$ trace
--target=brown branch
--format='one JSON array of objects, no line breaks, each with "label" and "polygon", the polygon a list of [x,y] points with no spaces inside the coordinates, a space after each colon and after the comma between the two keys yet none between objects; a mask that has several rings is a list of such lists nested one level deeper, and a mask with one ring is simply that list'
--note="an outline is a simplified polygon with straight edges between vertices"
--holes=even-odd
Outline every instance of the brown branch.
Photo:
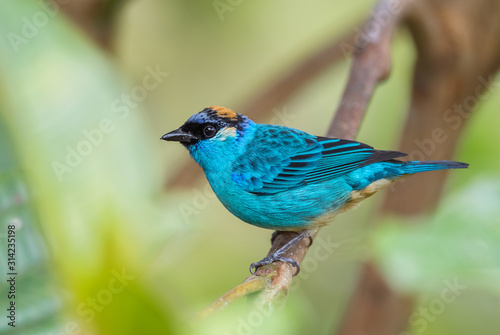
[{"label": "brown branch", "polygon": [[195,321],[200,321],[210,316],[215,312],[222,309],[229,304],[241,298],[257,292],[261,292],[255,304],[270,306],[274,308],[284,306],[286,299],[286,294],[292,282],[292,272],[287,269],[284,273],[282,268],[278,267],[274,269],[269,268],[261,271],[259,276],[251,276],[242,283],[226,293],[202,311],[198,316]]},{"label": "brown branch", "polygon": [[[400,149],[410,153],[410,159],[452,159],[465,126],[476,103],[481,100],[481,93],[488,92],[483,83],[498,70],[500,63],[500,42],[498,38],[500,31],[500,2],[492,0],[473,1],[469,0],[456,1],[452,7],[448,1],[421,1],[408,18],[408,25],[414,37],[419,55],[415,70],[412,102],[400,144]],[[383,208],[385,212],[409,215],[428,212],[437,205],[446,180],[447,171],[423,174],[407,180],[401,185],[396,185],[395,190],[387,195]],[[419,201],[407,201],[416,197]],[[458,121],[449,119],[454,116]],[[442,132],[440,136],[435,135]]]},{"label": "brown branch", "polygon": [[[347,86],[328,135],[353,139],[359,128],[376,85],[388,75],[390,70],[390,43],[393,32],[400,22],[406,23],[414,37],[418,53],[414,82],[412,103],[400,147],[403,152],[410,152],[410,159],[451,159],[470,111],[486,90],[488,78],[500,67],[500,41],[497,37],[500,33],[500,4],[492,0],[459,0],[453,3],[443,0],[423,0],[419,2],[404,2],[400,11],[394,14],[381,31],[356,53]],[[395,292],[388,286],[376,267],[370,261],[363,265],[359,282],[336,334],[398,334],[406,328],[412,309],[413,299]],[[443,174],[435,173],[414,177],[401,184],[387,196],[382,212],[409,215],[430,211],[438,201],[444,184]],[[260,276],[273,274],[273,279],[263,288],[262,303],[271,303],[276,297],[285,298],[291,283],[293,269],[287,264],[278,262],[263,267],[247,280],[254,280]],[[301,262],[308,250],[307,239],[291,249],[286,256]],[[275,240],[269,254],[271,254],[294,237],[294,233],[281,233]],[[452,125],[447,113],[458,104],[463,106],[467,100],[471,101],[466,112],[455,111],[461,118],[455,118]],[[433,140],[432,151],[426,153],[416,141]],[[374,15],[391,7],[391,1],[380,1]],[[436,129],[440,135],[435,139]]]},{"label": "brown branch", "polygon": [[[476,90],[482,84],[477,78],[487,78],[499,69],[500,63],[500,41],[498,37],[500,33],[500,2],[493,0],[483,0],[479,1],[465,0],[451,2],[439,0],[413,2],[404,20],[415,40],[418,55],[413,86],[413,96],[400,146],[401,151],[410,153],[410,160],[452,159],[471,110],[462,115],[453,111],[454,121],[450,122],[450,110],[465,103],[471,96],[479,102],[480,98]],[[342,323],[335,334],[340,335],[360,334],[381,335],[400,334],[406,327],[413,308],[413,299],[392,290],[385,282],[383,277],[372,263],[368,262],[363,265],[360,279]],[[446,178],[447,172],[437,172],[414,176],[397,185],[386,196],[382,212],[404,216],[420,214],[431,211],[438,203]],[[483,85],[481,92],[487,92]]]},{"label": "brown branch", "polygon": [[[359,129],[369,101],[377,84],[388,76],[390,65],[390,40],[395,24],[388,24],[363,45],[357,45],[353,43],[358,49],[354,56],[352,68],[346,89],[333,123],[342,122],[342,125],[332,125],[330,132],[339,137],[346,138],[353,138]],[[295,270],[288,263],[276,262],[259,268],[255,275],[250,276],[247,280],[252,280],[257,277],[274,273],[278,273],[264,290],[268,293],[262,302],[268,303],[278,296],[282,297],[286,295],[291,284],[291,279]],[[295,260],[300,264],[307,253],[310,243],[309,239],[304,239],[295,245],[287,252],[286,256]],[[268,254],[272,254],[297,235],[291,232],[282,232],[276,238]],[[379,11],[386,10],[389,1],[382,1],[374,12],[374,16],[368,21],[367,25],[371,24]]]},{"label": "brown branch", "polygon": [[295,65],[281,77],[257,95],[251,98],[241,109],[241,113],[256,119],[262,119],[274,108],[282,104],[312,79],[343,58],[349,56],[345,53],[349,50],[344,50],[338,46],[351,42],[354,38],[354,34],[350,33],[339,39],[332,39],[331,43],[315,52],[299,64]]},{"label": "brown branch", "polygon": [[256,292],[259,292],[263,290],[268,286],[268,281],[266,276],[256,277],[250,278],[241,284],[232,289],[215,301],[201,312],[198,316],[196,322],[206,318],[210,316],[215,312],[225,307],[226,305],[235,301],[242,297],[244,297]]},{"label": "brown branch", "polygon": [[391,13],[390,8],[392,1],[387,1],[383,0],[377,5],[371,18],[364,26],[366,31],[371,26],[377,25],[381,28],[376,35],[365,32],[366,46],[354,45],[356,52],[352,66],[348,82],[341,101],[334,118],[328,131],[328,136],[349,139],[354,139],[358,132],[363,118],[376,86],[381,81],[385,79],[389,76],[391,68],[391,43],[394,30],[397,26],[400,18],[404,12],[402,8],[398,14],[393,14],[389,17],[389,21],[384,25],[378,23],[378,13]]}]

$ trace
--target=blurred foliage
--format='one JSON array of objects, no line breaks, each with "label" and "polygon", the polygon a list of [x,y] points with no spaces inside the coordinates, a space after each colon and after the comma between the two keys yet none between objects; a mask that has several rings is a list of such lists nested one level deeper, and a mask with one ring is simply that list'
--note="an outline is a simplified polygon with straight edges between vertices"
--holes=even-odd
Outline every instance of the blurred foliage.
[{"label": "blurred foliage", "polygon": [[[136,321],[136,308],[140,306],[148,311],[141,316],[141,321],[159,329],[169,330],[173,323],[167,302],[158,300],[142,276],[147,252],[145,226],[149,223],[162,224],[153,200],[158,189],[156,182],[160,177],[154,167],[153,154],[148,150],[153,140],[147,137],[147,130],[138,113],[118,113],[116,108],[112,108],[114,101],[130,90],[123,82],[123,78],[110,61],[67,21],[58,16],[44,26],[32,30],[33,36],[16,50],[10,40],[2,39],[0,62],[2,97],[2,115],[21,163],[22,169],[33,192],[34,206],[40,217],[41,229],[49,246],[54,266],[54,273],[63,284],[61,289],[70,293],[68,308],[63,309],[67,319],[62,327],[74,324],[85,333],[93,331],[98,333],[135,334],[141,331],[142,325]],[[1,36],[25,30],[26,21],[19,18],[33,17],[41,11],[36,2],[9,2],[0,4]],[[110,285],[115,276],[114,271],[127,273],[129,277],[122,283],[114,279],[114,293]],[[25,261],[19,253],[20,268]],[[23,234],[19,234],[18,243],[22,243]],[[121,306],[119,310],[107,306]],[[19,327],[24,320],[19,317]],[[97,301],[94,306],[89,298]]]},{"label": "blurred foliage", "polygon": [[[17,320],[4,318],[4,322],[0,323],[0,332],[7,331],[10,327],[7,322],[17,321],[18,330],[31,334],[46,332],[57,329],[57,317],[61,310],[62,300],[55,288],[54,281],[48,262],[48,255],[47,248],[38,230],[37,221],[33,206],[20,165],[13,151],[12,144],[8,137],[8,133],[4,123],[0,121],[0,179],[0,221],[2,229],[0,243],[2,267],[2,276],[6,277],[3,281],[0,290],[0,296],[6,300],[10,294],[16,296]],[[9,226],[16,226],[15,243],[14,251],[17,255],[17,262],[8,263],[8,251],[7,235]],[[20,273],[15,282],[4,285],[5,282],[13,277],[7,273]],[[11,284],[24,288],[22,293],[11,289]],[[7,271],[7,264],[13,268]],[[11,307],[2,303],[2,307]],[[24,311],[20,316],[19,310]]]},{"label": "blurred foliage", "polygon": [[424,293],[416,305],[410,323],[414,333],[437,334],[468,334],[472,333],[495,334],[500,327],[500,321],[489,310],[497,309],[500,298],[499,282],[500,274],[500,209],[497,205],[500,201],[500,177],[493,175],[485,175],[473,180],[459,192],[447,197],[435,215],[429,220],[416,219],[415,222],[401,222],[395,219],[378,228],[372,236],[375,256],[389,283],[403,292],[414,294]]},{"label": "blurred foliage", "polygon": [[500,218],[500,207],[496,206],[500,201],[500,179],[496,176],[485,176],[475,180],[462,190],[446,199],[440,208],[430,220],[416,220],[409,225],[402,225],[396,218],[394,223],[388,222],[377,230],[373,236],[377,256],[381,261],[381,265],[387,274],[387,279],[395,286],[404,291],[417,292],[428,284],[430,290],[442,278],[459,276],[462,280],[500,295],[498,284],[500,272],[500,220],[494,218]]},{"label": "blurred foliage", "polygon": [[[119,14],[113,57],[103,53],[60,12],[44,21],[39,1],[7,1],[0,2],[0,154],[1,237],[12,218],[21,220],[17,243],[30,245],[31,254],[18,254],[20,301],[18,334],[151,334],[196,333],[202,334],[301,333],[328,334],[338,323],[356,280],[359,263],[374,256],[394,288],[421,296],[416,308],[426,307],[442,294],[444,280],[456,279],[468,287],[424,326],[420,314],[410,321],[413,334],[496,334],[498,305],[499,235],[498,203],[500,182],[498,142],[500,92],[495,91],[473,114],[456,159],[472,164],[469,170],[452,172],[446,198],[433,218],[415,218],[420,224],[399,226],[397,218],[381,219],[376,229],[365,229],[381,196],[372,197],[359,210],[344,215],[322,231],[303,264],[303,270],[292,287],[286,309],[270,317],[266,311],[253,311],[251,302],[242,301],[192,329],[189,321],[197,312],[248,275],[248,264],[261,258],[268,250],[270,233],[242,223],[225,210],[202,180],[196,189],[162,191],[165,178],[173,175],[188,155],[182,147],[159,142],[159,137],[205,106],[217,104],[235,108],[289,66],[331,38],[349,30],[369,12],[374,1],[345,2],[320,0],[292,6],[287,1],[235,1],[221,18],[211,1],[129,1]],[[408,102],[414,56],[412,41],[403,30],[396,38],[393,50],[395,67],[391,77],[377,92],[358,139],[380,148],[394,149]],[[345,60],[308,84],[299,94],[271,114],[268,121],[323,135],[341,94],[349,63]],[[23,196],[20,205],[8,206],[19,193]],[[1,322],[0,333],[17,333]],[[15,45],[11,32],[25,38]],[[1,285],[2,307],[6,287]],[[147,83],[158,85],[146,90]]]}]

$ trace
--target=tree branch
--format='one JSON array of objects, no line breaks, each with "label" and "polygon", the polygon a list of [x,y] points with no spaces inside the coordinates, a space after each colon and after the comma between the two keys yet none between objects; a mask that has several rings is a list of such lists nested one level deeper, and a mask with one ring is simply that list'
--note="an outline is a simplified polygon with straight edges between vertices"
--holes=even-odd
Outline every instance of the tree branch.
[{"label": "tree branch", "polygon": [[[408,26],[417,46],[418,58],[415,70],[412,100],[400,147],[401,151],[410,153],[410,159],[451,159],[471,111],[488,90],[490,76],[500,68],[500,3],[494,0],[458,0],[452,3],[446,0],[396,1],[385,0],[379,2],[365,28],[373,27],[382,13],[391,14],[378,31],[369,35],[365,45],[357,45],[348,83],[328,135],[351,139],[357,134],[376,85],[389,75],[391,66],[390,51],[391,38],[396,28],[402,23]],[[393,291],[373,263],[368,262],[363,265],[359,282],[336,334],[371,334],[375,335],[398,334],[406,328],[412,309],[413,299]],[[437,203],[445,182],[446,171],[412,177],[387,194],[382,213],[395,213],[401,215],[411,215],[429,212]],[[274,297],[286,297],[294,270],[287,263],[277,262],[260,268],[255,275],[248,277],[247,282],[272,274],[272,280],[257,289],[261,295],[260,303],[272,304]],[[308,250],[308,239],[300,242],[285,255],[301,263]],[[284,232],[278,235],[273,244],[269,255],[293,238],[295,233]],[[220,307],[227,300],[223,296],[218,303]],[[427,144],[426,149],[422,149],[422,140]],[[451,122],[450,113],[455,113]]]},{"label": "tree branch", "polygon": [[[398,24],[401,17],[404,12],[404,7],[395,12],[391,7],[394,1],[388,0],[384,0],[379,2],[375,8],[371,18],[364,26],[365,30],[365,41],[362,46],[354,42],[355,54],[348,82],[341,101],[327,134],[328,136],[349,139],[354,139],[358,132],[370,101],[377,84],[389,76],[391,68],[391,43],[393,33]],[[383,24],[379,23],[378,18],[381,13],[388,15],[389,19]],[[374,33],[369,33],[368,29],[375,26],[380,28]]]},{"label": "tree branch", "polygon": [[[354,41],[350,41],[356,48],[349,79],[341,102],[328,134],[343,138],[354,138],[359,129],[367,107],[375,88],[378,83],[386,78],[390,70],[390,40],[396,23],[391,23],[376,32],[362,45],[357,45]],[[277,273],[263,290],[265,294],[260,303],[271,303],[276,296],[282,297],[286,296],[292,281],[294,270],[288,263],[277,262],[258,268],[255,275],[250,276],[247,281],[273,273]],[[308,251],[310,243],[309,239],[304,239],[290,249],[285,256],[294,259],[300,264]],[[292,232],[282,232],[276,237],[268,255],[272,254],[297,235]],[[376,19],[378,12],[387,10],[390,1],[383,0],[376,8],[366,25],[371,25]]]},{"label": "tree branch", "polygon": [[229,291],[222,296],[205,309],[198,315],[197,319],[200,320],[205,318],[211,315],[215,312],[223,308],[228,304],[233,302],[242,297],[244,297],[256,292],[259,292],[265,289],[268,285],[268,277],[264,276],[256,277],[249,278],[239,285]]},{"label": "tree branch", "polygon": [[[480,77],[487,78],[499,69],[500,63],[500,23],[500,2],[493,0],[463,0],[451,2],[442,0],[428,0],[411,3],[404,19],[415,41],[418,55],[414,78],[412,99],[399,150],[410,154],[409,160],[452,159],[471,110],[487,90]],[[361,276],[343,320],[335,335],[361,334],[380,335],[400,334],[407,326],[413,305],[413,299],[392,290],[372,262],[368,262],[363,265]],[[381,214],[396,214],[400,216],[410,216],[429,212],[437,205],[445,183],[447,172],[443,171],[414,176],[397,184],[386,195]],[[462,112],[457,106],[465,107]]]}]

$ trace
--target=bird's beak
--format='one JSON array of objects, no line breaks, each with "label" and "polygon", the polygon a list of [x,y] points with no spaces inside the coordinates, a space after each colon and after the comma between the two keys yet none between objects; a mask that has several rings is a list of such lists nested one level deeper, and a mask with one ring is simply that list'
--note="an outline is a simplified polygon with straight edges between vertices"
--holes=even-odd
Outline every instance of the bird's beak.
[{"label": "bird's beak", "polygon": [[174,130],[162,136],[161,139],[167,141],[177,141],[183,143],[187,143],[198,140],[198,138],[184,131],[180,128],[175,130]]}]

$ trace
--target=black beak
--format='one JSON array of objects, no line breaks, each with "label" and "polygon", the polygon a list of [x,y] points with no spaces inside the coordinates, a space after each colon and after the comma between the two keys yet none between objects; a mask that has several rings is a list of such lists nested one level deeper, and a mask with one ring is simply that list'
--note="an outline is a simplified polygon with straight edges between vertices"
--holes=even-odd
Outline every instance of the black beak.
[{"label": "black beak", "polygon": [[174,130],[162,136],[161,139],[167,141],[175,141],[183,143],[187,143],[194,142],[198,140],[198,138],[190,134],[185,132],[180,128],[175,130]]}]

